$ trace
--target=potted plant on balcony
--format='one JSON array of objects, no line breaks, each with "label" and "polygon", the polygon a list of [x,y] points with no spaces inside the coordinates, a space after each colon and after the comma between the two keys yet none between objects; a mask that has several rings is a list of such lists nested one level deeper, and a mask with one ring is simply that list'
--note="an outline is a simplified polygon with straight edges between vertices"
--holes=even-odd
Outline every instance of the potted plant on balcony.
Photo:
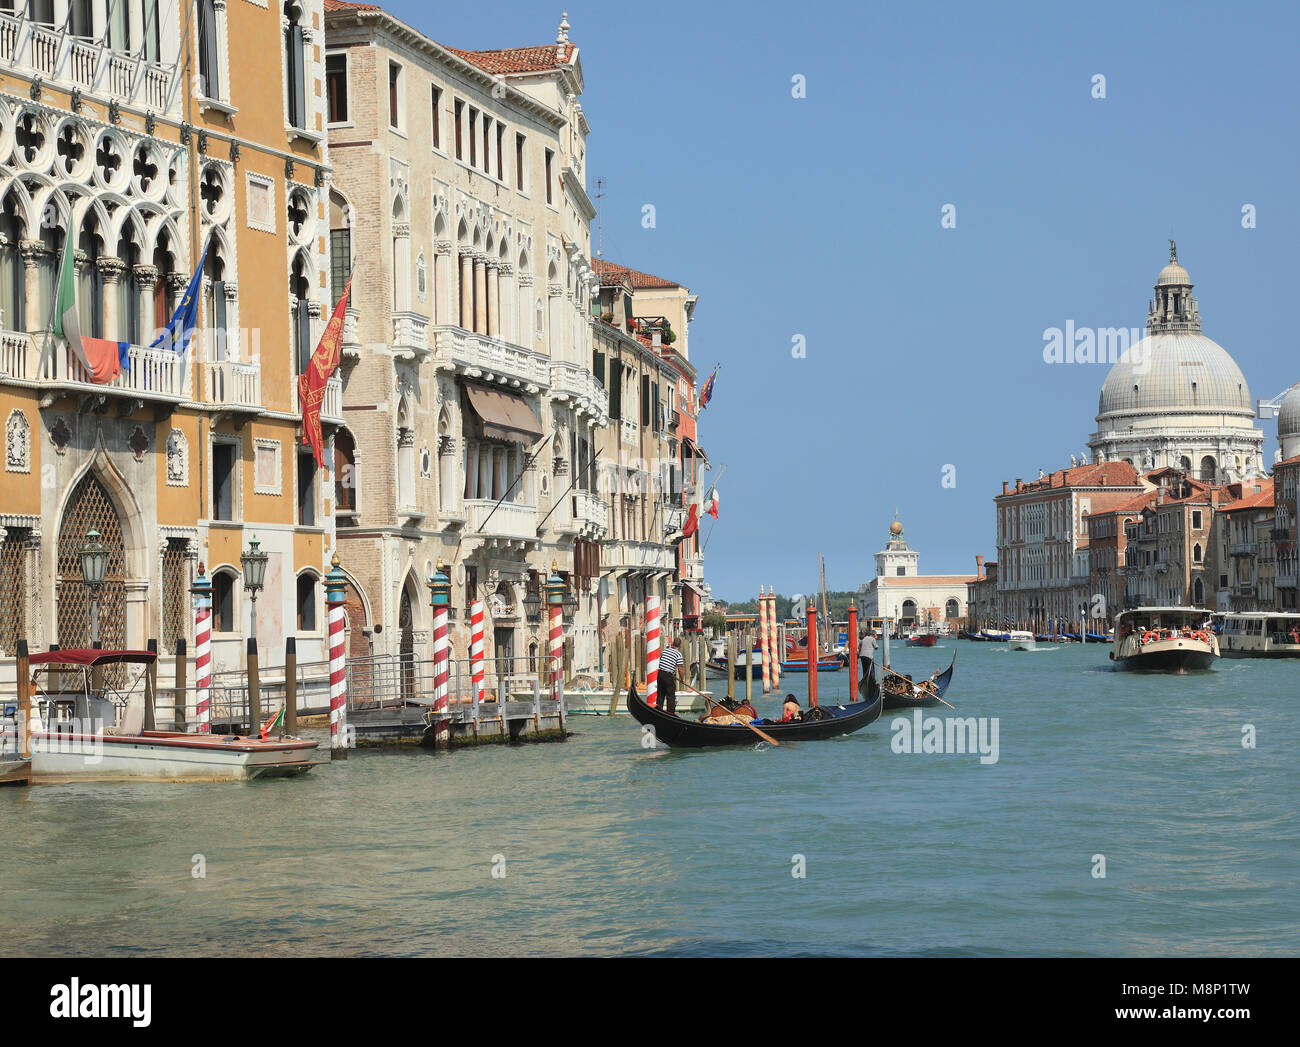
[{"label": "potted plant on balcony", "polygon": [[612,325],[614,321],[614,316],[612,312],[602,312],[598,318],[603,322]]}]

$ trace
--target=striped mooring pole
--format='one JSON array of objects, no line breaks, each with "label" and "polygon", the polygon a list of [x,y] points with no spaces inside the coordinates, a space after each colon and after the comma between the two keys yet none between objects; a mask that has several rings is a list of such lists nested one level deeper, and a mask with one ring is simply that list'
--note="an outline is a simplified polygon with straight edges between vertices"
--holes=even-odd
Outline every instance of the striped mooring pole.
[{"label": "striped mooring pole", "polygon": [[472,695],[475,703],[481,703],[483,699],[485,675],[484,664],[484,604],[480,599],[471,602],[470,622],[471,628],[470,653],[472,688]]},{"label": "striped mooring pole", "polygon": [[784,654],[779,639],[777,630],[775,590],[773,585],[767,601],[768,631],[768,641],[770,649],[771,672],[772,689],[779,689],[781,672],[780,659]]},{"label": "striped mooring pole", "polygon": [[328,611],[328,632],[330,688],[330,735],[332,759],[346,759],[349,740],[347,726],[347,693],[345,635],[345,612],[344,608],[347,580],[341,569],[337,552],[332,558],[330,571],[326,577],[326,600]]},{"label": "striped mooring pole", "polygon": [[646,594],[646,638],[645,642],[646,660],[646,703],[653,707],[657,707],[657,679],[660,654],[660,604],[658,595]]},{"label": "striped mooring pole", "polygon": [[567,584],[558,572],[558,564],[553,560],[551,574],[548,579],[546,592],[549,617],[549,657],[552,699],[559,703],[561,696],[563,673],[563,602],[567,589]]},{"label": "striped mooring pole", "polygon": [[759,632],[760,654],[762,673],[762,688],[764,694],[768,694],[773,689],[770,643],[767,614],[767,598],[764,594],[764,588],[760,584],[759,611]]},{"label": "striped mooring pole", "polygon": [[200,561],[198,568],[198,575],[191,589],[195,613],[196,685],[196,695],[195,732],[200,733],[210,733],[211,642],[211,618],[212,596],[210,579],[206,575],[205,565]]},{"label": "striped mooring pole", "polygon": [[433,628],[434,697],[433,708],[435,719],[435,744],[439,746],[450,745],[450,722],[445,716],[448,703],[448,689],[450,649],[448,631],[448,616],[451,588],[450,580],[444,569],[443,561],[439,557],[434,573],[427,583],[431,593]]}]

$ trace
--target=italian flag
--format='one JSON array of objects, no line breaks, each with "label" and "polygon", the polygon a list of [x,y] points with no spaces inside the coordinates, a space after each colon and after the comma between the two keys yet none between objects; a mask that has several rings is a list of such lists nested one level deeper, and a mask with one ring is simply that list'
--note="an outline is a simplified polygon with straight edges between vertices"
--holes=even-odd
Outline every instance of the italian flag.
[{"label": "italian flag", "polygon": [[283,705],[260,729],[260,737],[265,740],[270,733],[278,727],[283,725],[284,713]]},{"label": "italian flag", "polygon": [[716,520],[719,516],[719,497],[715,487],[712,487],[705,501],[704,510]]},{"label": "italian flag", "polygon": [[106,384],[118,378],[129,351],[129,344],[95,338],[82,338],[77,312],[73,238],[69,236],[65,247],[58,277],[53,334],[66,342],[83,368],[87,371],[93,384]]}]

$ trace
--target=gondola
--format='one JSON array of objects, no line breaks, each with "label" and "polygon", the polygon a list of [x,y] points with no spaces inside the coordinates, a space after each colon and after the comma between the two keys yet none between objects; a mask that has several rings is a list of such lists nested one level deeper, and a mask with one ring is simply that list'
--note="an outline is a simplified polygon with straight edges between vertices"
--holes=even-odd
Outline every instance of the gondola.
[{"label": "gondola", "polygon": [[[642,700],[634,687],[629,688],[626,705],[629,712],[639,723],[652,727],[657,740],[670,747],[693,748],[749,746],[760,740],[755,733],[743,725],[712,725],[686,719],[649,706]],[[863,700],[846,706],[817,706],[822,718],[783,723],[763,723],[756,725],[779,743],[822,740],[856,731],[879,719],[882,707],[880,691],[873,677],[869,686],[865,680],[858,690]]]},{"label": "gondola", "polygon": [[[883,711],[928,707],[942,704],[940,700],[950,685],[955,667],[955,654],[949,667],[934,680],[938,693],[925,692],[919,695],[909,696],[892,692],[876,685],[881,694]],[[875,680],[874,663],[866,672],[867,677]]]}]

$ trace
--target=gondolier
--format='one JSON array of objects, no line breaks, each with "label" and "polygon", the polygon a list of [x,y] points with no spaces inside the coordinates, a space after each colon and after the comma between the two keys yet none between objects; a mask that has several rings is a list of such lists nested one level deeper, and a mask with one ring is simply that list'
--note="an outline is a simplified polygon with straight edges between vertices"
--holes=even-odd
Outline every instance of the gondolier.
[{"label": "gondolier", "polygon": [[867,672],[874,661],[877,648],[877,642],[873,633],[870,629],[866,629],[862,637],[859,648],[860,665],[863,673]]},{"label": "gondolier", "polygon": [[670,713],[675,713],[676,703],[676,686],[677,674],[684,659],[678,648],[679,640],[674,640],[660,655],[658,671],[658,691],[660,698],[660,707]]}]

